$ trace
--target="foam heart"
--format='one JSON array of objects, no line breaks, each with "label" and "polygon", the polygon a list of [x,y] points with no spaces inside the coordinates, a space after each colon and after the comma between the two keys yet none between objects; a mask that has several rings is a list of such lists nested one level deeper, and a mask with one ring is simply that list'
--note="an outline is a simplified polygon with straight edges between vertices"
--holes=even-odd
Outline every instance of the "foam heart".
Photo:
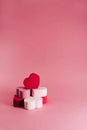
[{"label": "foam heart", "polygon": [[38,88],[40,83],[40,79],[39,75],[35,73],[31,73],[29,77],[24,79],[23,83],[26,89],[34,89]]}]

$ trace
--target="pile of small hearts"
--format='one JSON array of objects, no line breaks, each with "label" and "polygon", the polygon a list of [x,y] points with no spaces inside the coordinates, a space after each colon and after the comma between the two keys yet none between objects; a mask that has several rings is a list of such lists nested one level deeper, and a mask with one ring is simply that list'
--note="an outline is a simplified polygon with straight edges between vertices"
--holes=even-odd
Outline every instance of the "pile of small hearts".
[{"label": "pile of small hearts", "polygon": [[17,87],[16,90],[16,94],[14,95],[13,102],[13,106],[16,107],[22,107],[28,110],[32,110],[36,108],[42,108],[43,104],[47,103],[47,88],[45,87],[40,87],[40,77],[39,75],[35,73],[31,73],[29,77],[24,79],[23,84],[25,85],[21,87]]}]

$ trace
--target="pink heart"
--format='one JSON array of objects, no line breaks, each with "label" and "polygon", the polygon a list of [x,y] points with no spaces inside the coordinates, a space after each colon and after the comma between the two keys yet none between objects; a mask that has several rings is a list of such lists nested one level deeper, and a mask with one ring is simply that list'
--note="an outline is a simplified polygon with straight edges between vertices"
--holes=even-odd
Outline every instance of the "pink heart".
[{"label": "pink heart", "polygon": [[31,73],[29,77],[24,79],[23,83],[26,89],[34,89],[38,88],[40,83],[40,79],[39,75],[35,73]]}]

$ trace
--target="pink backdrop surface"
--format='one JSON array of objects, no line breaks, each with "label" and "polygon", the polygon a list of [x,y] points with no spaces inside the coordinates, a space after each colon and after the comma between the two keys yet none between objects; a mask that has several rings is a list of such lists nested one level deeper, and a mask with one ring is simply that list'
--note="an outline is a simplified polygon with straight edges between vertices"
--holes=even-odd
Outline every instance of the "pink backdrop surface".
[{"label": "pink backdrop surface", "polygon": [[[87,0],[46,0],[42,1],[38,0],[0,0],[0,130],[47,130],[87,130]],[[12,105],[13,95],[14,97],[16,87],[22,85],[23,85],[23,79],[33,72],[35,72],[39,74],[41,78],[41,86],[46,86],[48,89],[48,95],[49,99],[47,104],[41,109],[30,111],[18,108],[14,108]]]}]

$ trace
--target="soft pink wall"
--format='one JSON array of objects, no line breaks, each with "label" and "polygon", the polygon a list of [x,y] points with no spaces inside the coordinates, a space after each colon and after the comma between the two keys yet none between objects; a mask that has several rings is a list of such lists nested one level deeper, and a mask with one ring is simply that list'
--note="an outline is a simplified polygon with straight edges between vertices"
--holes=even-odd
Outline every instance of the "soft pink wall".
[{"label": "soft pink wall", "polygon": [[32,2],[26,1],[5,0],[1,2],[1,18],[0,27],[1,27],[0,31],[1,35],[0,42],[0,57],[1,61],[0,66],[0,83],[3,85],[16,85],[22,83],[23,78],[27,76],[32,72],[36,72],[40,74],[41,78],[41,83],[48,86],[49,89],[59,88],[63,87],[64,91],[74,91],[76,94],[80,92],[83,93],[83,91],[87,90],[87,83],[86,79],[87,75],[87,1],[63,1],[65,0],[59,1],[46,1],[42,2],[38,1],[30,1]]}]

